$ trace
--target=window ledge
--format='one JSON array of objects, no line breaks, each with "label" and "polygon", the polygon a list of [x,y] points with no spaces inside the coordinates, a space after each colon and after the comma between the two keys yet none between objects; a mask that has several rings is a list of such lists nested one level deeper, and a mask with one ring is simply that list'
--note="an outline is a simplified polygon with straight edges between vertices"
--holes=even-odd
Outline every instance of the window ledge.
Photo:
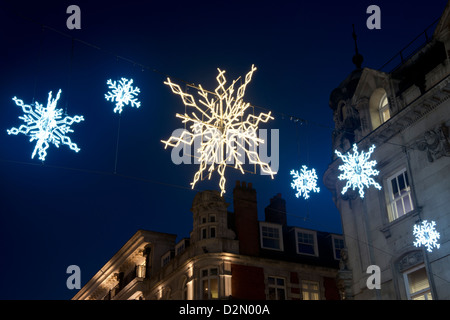
[{"label": "window ledge", "polygon": [[385,238],[389,238],[391,235],[390,229],[402,223],[406,220],[414,219],[417,220],[420,212],[421,212],[421,208],[419,208],[405,214],[401,217],[394,220],[385,224],[384,226],[380,228],[380,231],[384,234]]}]

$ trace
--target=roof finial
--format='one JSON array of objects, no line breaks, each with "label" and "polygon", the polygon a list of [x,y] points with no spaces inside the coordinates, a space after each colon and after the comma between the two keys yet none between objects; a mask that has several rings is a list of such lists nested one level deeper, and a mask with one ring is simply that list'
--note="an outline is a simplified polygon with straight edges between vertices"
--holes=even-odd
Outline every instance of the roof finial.
[{"label": "roof finial", "polygon": [[357,37],[355,31],[355,26],[354,24],[352,25],[353,29],[353,33],[352,35],[354,40],[355,46],[355,54],[352,59],[352,61],[358,69],[361,69],[361,67],[363,60],[364,60],[362,55],[360,53],[359,55],[357,44]]}]

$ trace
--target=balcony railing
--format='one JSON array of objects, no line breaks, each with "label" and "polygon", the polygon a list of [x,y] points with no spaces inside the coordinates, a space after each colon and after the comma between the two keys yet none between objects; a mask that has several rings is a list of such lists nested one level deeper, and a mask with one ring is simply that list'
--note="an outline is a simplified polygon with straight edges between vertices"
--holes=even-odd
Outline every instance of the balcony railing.
[{"label": "balcony railing", "polygon": [[432,40],[432,35],[440,19],[441,18],[437,19],[422,32],[396,54],[382,66],[378,70],[387,72],[391,73],[400,67],[405,62],[416,53]]}]

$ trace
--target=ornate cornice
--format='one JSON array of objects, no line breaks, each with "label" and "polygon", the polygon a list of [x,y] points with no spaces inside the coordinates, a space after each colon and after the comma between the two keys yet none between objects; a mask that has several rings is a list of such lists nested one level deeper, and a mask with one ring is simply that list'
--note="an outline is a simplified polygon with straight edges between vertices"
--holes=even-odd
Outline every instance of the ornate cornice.
[{"label": "ornate cornice", "polygon": [[379,145],[389,140],[395,135],[400,133],[424,117],[450,98],[450,77],[447,77],[439,83],[405,107],[389,120],[360,140],[360,142],[365,140],[368,145],[373,144]]}]

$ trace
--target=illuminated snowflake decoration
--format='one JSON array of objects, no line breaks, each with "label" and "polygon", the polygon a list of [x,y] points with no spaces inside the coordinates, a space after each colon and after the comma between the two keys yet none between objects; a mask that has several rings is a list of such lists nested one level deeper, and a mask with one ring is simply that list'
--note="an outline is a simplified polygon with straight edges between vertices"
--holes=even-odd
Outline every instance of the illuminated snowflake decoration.
[{"label": "illuminated snowflake decoration", "polygon": [[12,128],[7,130],[8,134],[16,135],[20,133],[30,136],[30,142],[37,141],[31,157],[33,159],[37,152],[40,160],[44,161],[47,154],[46,150],[52,142],[58,149],[60,144],[67,145],[77,153],[80,149],[71,140],[66,134],[73,131],[70,127],[74,122],[78,123],[84,120],[83,116],[62,117],[63,109],[56,109],[57,103],[60,97],[61,91],[60,89],[55,99],[52,99],[52,92],[49,91],[48,102],[46,107],[36,101],[34,106],[24,104],[23,101],[14,97],[13,99],[18,106],[22,107],[24,114],[18,118],[26,122],[18,128]]},{"label": "illuminated snowflake decoration", "polygon": [[192,113],[176,114],[176,117],[181,118],[183,123],[190,124],[190,131],[185,129],[179,137],[171,136],[167,141],[161,140],[166,146],[177,147],[181,144],[191,146],[196,138],[201,138],[201,146],[196,150],[199,157],[199,169],[195,174],[191,184],[192,188],[203,176],[204,171],[207,170],[207,176],[209,180],[213,172],[217,169],[220,179],[219,186],[221,190],[221,196],[225,191],[225,170],[228,164],[234,163],[234,168],[240,170],[244,175],[242,156],[247,156],[251,163],[258,164],[263,173],[271,175],[272,179],[275,173],[271,169],[268,164],[261,161],[256,149],[257,144],[265,143],[263,139],[258,138],[257,133],[259,124],[273,118],[270,114],[262,113],[258,115],[250,114],[246,115],[246,111],[251,105],[242,101],[246,87],[250,81],[256,69],[253,65],[234,96],[235,91],[234,86],[238,80],[234,80],[226,89],[225,71],[218,69],[219,74],[216,78],[218,83],[214,93],[208,91],[199,86],[198,94],[201,98],[198,105],[192,95],[183,92],[177,84],[172,83],[169,78],[164,83],[170,87],[172,92],[180,96],[186,107],[194,108]]},{"label": "illuminated snowflake decoration", "polygon": [[316,174],[315,169],[308,170],[307,166],[303,165],[300,172],[293,170],[291,170],[290,174],[293,175],[293,181],[290,186],[297,191],[296,196],[298,198],[302,196],[304,199],[308,199],[310,197],[309,194],[312,191],[317,193],[320,192],[320,188],[317,185],[317,180],[318,178]]},{"label": "illuminated snowflake decoration", "polygon": [[123,111],[123,107],[130,104],[131,107],[139,108],[141,104],[138,100],[137,96],[140,92],[140,88],[132,86],[133,80],[131,79],[121,78],[118,83],[115,80],[114,83],[111,79],[107,80],[107,84],[109,85],[109,89],[113,89],[104,95],[107,101],[116,102],[114,110],[115,114],[117,111],[119,114]]},{"label": "illuminated snowflake decoration", "polygon": [[440,248],[440,244],[436,242],[440,237],[440,233],[435,230],[436,223],[433,221],[430,223],[425,220],[421,222],[423,224],[414,225],[413,234],[415,237],[416,241],[414,242],[414,246],[419,247],[423,245],[427,247],[427,252],[432,252],[434,247],[438,249]]},{"label": "illuminated snowflake decoration", "polygon": [[374,160],[368,161],[375,147],[373,144],[367,153],[361,152],[359,155],[356,143],[353,147],[354,154],[347,153],[347,155],[342,155],[339,151],[335,150],[336,155],[341,158],[344,164],[339,166],[339,170],[344,171],[337,177],[341,180],[348,180],[341,193],[345,194],[348,188],[352,187],[352,190],[359,189],[360,198],[364,198],[364,187],[368,188],[372,185],[379,190],[381,190],[381,186],[370,176],[375,176],[379,174],[378,170],[373,169],[377,162]]}]

